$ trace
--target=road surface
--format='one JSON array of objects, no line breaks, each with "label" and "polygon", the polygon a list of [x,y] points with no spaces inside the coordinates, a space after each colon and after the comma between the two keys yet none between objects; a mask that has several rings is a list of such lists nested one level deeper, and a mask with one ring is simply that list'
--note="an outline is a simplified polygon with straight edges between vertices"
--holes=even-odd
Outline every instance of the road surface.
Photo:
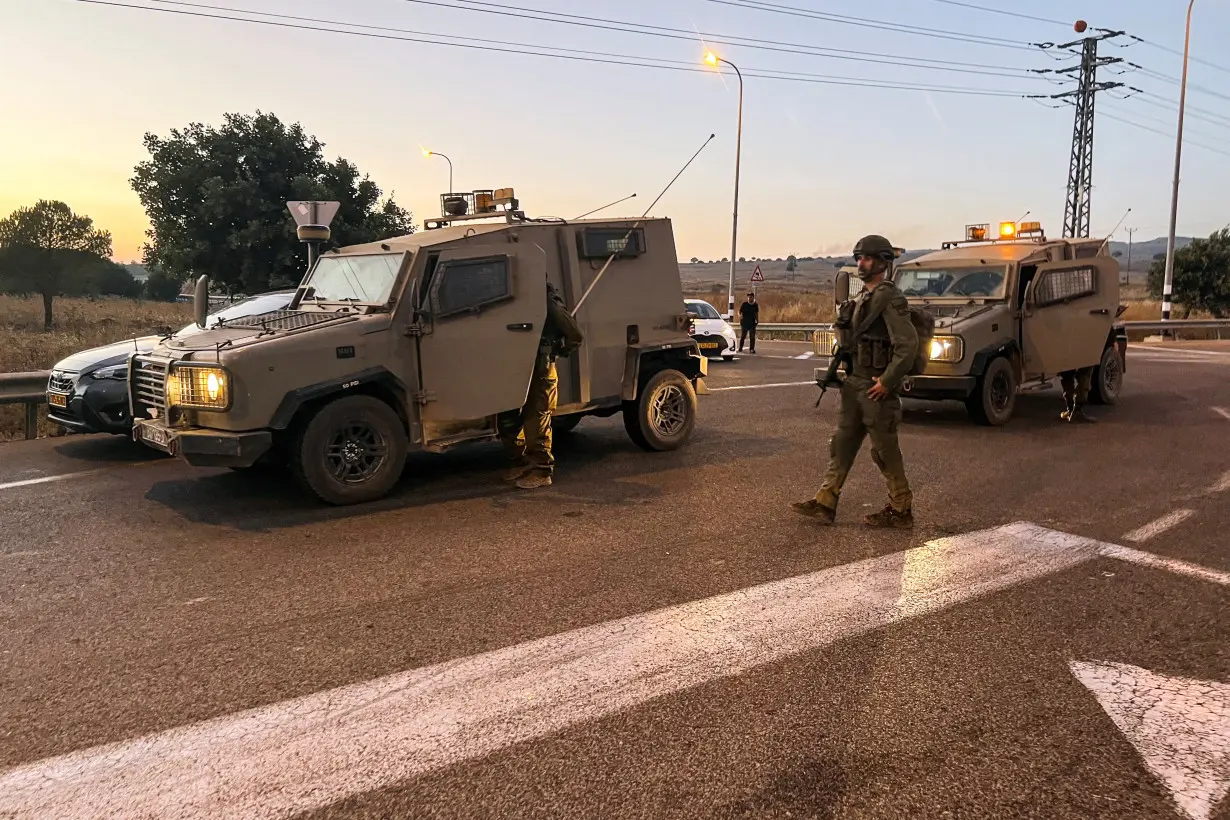
[{"label": "road surface", "polygon": [[760,355],[712,365],[693,443],[675,454],[644,454],[629,442],[618,419],[585,421],[559,445],[556,485],[530,494],[501,485],[498,446],[413,458],[394,497],[362,508],[318,508],[269,477],[190,468],[109,437],[74,437],[0,445],[0,727],[0,817],[598,818],[833,817],[1230,818],[1230,352],[1132,347],[1120,404],[1093,410],[1097,426],[1062,425],[1058,389],[1021,397],[1012,423],[995,429],[972,426],[960,405],[908,403],[901,441],[917,501],[914,532],[868,532],[858,520],[884,503],[885,488],[865,450],[854,470],[834,528],[794,517],[786,505],[817,490],[836,414],[835,392],[816,410],[807,345],[760,342]]}]

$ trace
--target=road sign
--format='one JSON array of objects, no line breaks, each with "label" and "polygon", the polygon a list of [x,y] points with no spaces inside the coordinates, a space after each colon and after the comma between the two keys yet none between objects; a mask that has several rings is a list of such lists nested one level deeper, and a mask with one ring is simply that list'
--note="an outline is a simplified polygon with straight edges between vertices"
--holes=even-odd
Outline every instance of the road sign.
[{"label": "road sign", "polygon": [[334,201],[290,201],[286,204],[298,226],[329,226],[340,208],[340,202]]},{"label": "road sign", "polygon": [[759,265],[757,264],[752,274],[750,281],[753,283],[763,283],[765,280],[762,272]]}]

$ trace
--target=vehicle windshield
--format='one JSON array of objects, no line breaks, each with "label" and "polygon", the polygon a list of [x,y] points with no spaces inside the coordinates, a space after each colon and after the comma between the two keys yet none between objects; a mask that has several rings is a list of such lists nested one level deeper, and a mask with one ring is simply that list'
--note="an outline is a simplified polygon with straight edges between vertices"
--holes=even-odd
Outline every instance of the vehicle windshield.
[{"label": "vehicle windshield", "polygon": [[320,256],[306,284],[310,289],[306,301],[351,302],[379,305],[385,304],[389,299],[404,257],[405,253],[389,253],[368,255]]},{"label": "vehicle windshield", "polygon": [[905,296],[917,298],[1004,298],[1007,278],[1007,267],[1001,265],[954,268],[919,268],[907,267],[899,268],[895,281],[898,288]]},{"label": "vehicle windshield", "polygon": [[686,307],[688,313],[695,314],[698,318],[705,319],[721,319],[720,314],[712,306],[705,302],[687,302]]}]

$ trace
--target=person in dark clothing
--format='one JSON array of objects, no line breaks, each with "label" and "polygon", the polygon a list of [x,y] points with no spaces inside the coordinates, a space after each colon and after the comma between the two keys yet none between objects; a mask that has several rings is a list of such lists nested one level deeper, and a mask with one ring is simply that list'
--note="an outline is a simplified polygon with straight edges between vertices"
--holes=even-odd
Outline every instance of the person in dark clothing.
[{"label": "person in dark clothing", "polygon": [[739,353],[743,352],[745,341],[750,337],[750,353],[755,355],[756,335],[756,328],[759,322],[759,305],[756,301],[755,292],[748,292],[746,301],[739,308],[741,332],[739,342]]}]

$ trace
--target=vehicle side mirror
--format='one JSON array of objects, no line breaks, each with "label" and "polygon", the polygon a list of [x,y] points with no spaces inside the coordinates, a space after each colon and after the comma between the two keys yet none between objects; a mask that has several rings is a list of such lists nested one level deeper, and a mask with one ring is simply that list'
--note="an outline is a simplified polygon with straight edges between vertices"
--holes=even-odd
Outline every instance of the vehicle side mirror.
[{"label": "vehicle side mirror", "polygon": [[834,294],[835,304],[839,305],[849,300],[850,296],[850,274],[846,271],[841,271],[836,274],[834,281]]},{"label": "vehicle side mirror", "polygon": [[208,313],[208,295],[209,277],[203,274],[197,281],[194,292],[194,314],[196,326],[205,330]]}]

